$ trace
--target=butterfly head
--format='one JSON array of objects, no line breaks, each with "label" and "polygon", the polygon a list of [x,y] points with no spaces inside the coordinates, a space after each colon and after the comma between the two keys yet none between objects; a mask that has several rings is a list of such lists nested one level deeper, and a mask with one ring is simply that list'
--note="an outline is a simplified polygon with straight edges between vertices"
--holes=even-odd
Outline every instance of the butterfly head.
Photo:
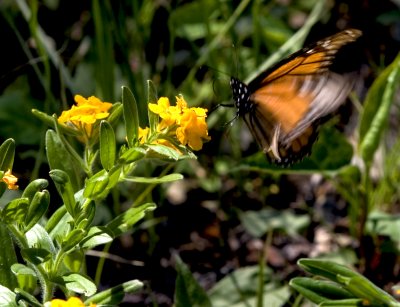
[{"label": "butterfly head", "polygon": [[238,79],[233,77],[231,77],[230,84],[232,90],[233,98],[237,111],[238,116],[241,116],[245,114],[250,112],[253,109],[254,105],[250,100],[250,92],[247,85]]}]

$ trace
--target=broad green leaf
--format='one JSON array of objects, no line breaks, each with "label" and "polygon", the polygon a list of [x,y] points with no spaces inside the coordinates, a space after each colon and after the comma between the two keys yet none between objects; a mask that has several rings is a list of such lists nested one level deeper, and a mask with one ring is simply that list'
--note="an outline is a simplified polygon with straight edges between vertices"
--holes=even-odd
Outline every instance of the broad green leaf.
[{"label": "broad green leaf", "polygon": [[12,170],[13,166],[15,151],[15,142],[12,138],[5,140],[0,147],[0,170],[3,171]]},{"label": "broad green leaf", "polygon": [[133,147],[136,143],[138,138],[139,126],[138,112],[137,105],[135,98],[131,91],[126,87],[122,86],[122,98],[123,108],[124,120],[127,138],[128,143],[129,147]]},{"label": "broad green leaf", "polygon": [[116,154],[116,143],[114,131],[112,127],[108,122],[103,120],[100,124],[100,160],[103,167],[105,169],[108,171],[114,166]]},{"label": "broad green leaf", "polygon": [[19,307],[19,306],[16,302],[16,294],[6,287],[0,284],[0,306],[15,307]]},{"label": "broad green leaf", "polygon": [[67,211],[73,218],[78,212],[78,210],[74,195],[73,187],[71,183],[70,178],[67,173],[60,169],[52,169],[49,174],[55,184],[56,187],[59,194],[63,200],[65,206]]},{"label": "broad green leaf", "polygon": [[[245,300],[253,300],[257,297],[258,289],[259,274],[260,267],[256,265],[237,269],[230,274],[223,278],[208,291],[208,294],[213,306],[214,307],[236,306],[236,304],[240,305]],[[272,274],[270,269],[265,269],[263,279],[265,281],[264,290],[264,294],[275,289],[271,282],[271,278]]]},{"label": "broad green leaf", "polygon": [[157,206],[153,203],[148,203],[135,207],[129,209],[115,218],[105,226],[113,233],[114,238],[126,232],[131,229],[133,225],[143,218],[148,211],[153,211]]},{"label": "broad green leaf", "polygon": [[72,291],[78,293],[83,294],[86,296],[91,296],[96,293],[97,289],[95,284],[87,277],[77,273],[71,273],[65,275],[61,277],[64,286],[70,291]]},{"label": "broad green leaf", "polygon": [[369,214],[366,227],[367,231],[375,236],[376,235],[382,236],[386,236],[390,237],[392,241],[396,242],[400,237],[400,215],[396,214],[387,213],[379,211],[374,211]]},{"label": "broad green leaf", "polygon": [[193,276],[190,271],[186,264],[184,264],[180,258],[176,256],[176,263],[177,277],[175,287],[174,302],[176,307],[196,306],[203,307],[212,306],[211,302],[209,298],[204,290],[198,283]]},{"label": "broad green leaf", "polygon": [[85,254],[83,250],[81,249],[77,249],[67,253],[63,259],[63,262],[71,272],[77,272],[75,273],[81,272],[85,263]]},{"label": "broad green leaf", "polygon": [[50,195],[48,191],[47,190],[43,190],[42,192],[38,191],[33,198],[29,205],[28,210],[25,217],[25,231],[26,231],[33,227],[42,217],[47,211],[50,201]]},{"label": "broad green leaf", "polygon": [[91,227],[85,238],[83,239],[80,246],[86,249],[91,249],[99,245],[105,244],[111,242],[112,242],[113,238],[112,235],[113,235],[106,227],[96,226],[95,227]]},{"label": "broad green leaf", "polygon": [[65,172],[68,176],[72,186],[73,190],[77,189],[79,188],[78,181],[78,174],[77,167],[74,162],[71,156],[60,139],[56,132],[52,130],[48,130],[46,134],[46,150],[48,162],[51,170],[59,169]]},{"label": "broad green leaf", "polygon": [[182,180],[184,177],[180,174],[175,173],[173,174],[166,175],[162,177],[152,177],[154,178],[146,177],[129,177],[131,176],[124,177],[124,180],[127,181],[139,183],[150,183],[155,184],[171,182],[179,180]]},{"label": "broad green leaf", "polygon": [[278,211],[269,209],[265,209],[258,211],[250,211],[242,212],[239,216],[242,223],[245,229],[252,235],[256,237],[260,237],[264,235],[271,230],[277,229],[285,231],[290,235],[295,236],[302,229],[303,229],[309,225],[310,221],[309,215],[296,215],[291,212],[286,210],[282,211]]},{"label": "broad green leaf", "polygon": [[143,285],[142,281],[136,280],[130,280],[132,281],[125,282],[119,285],[103,291],[96,294],[87,299],[84,303],[87,305],[91,303],[94,303],[98,305],[117,305],[121,302],[123,298],[126,293],[134,293],[142,289]]},{"label": "broad green leaf", "polygon": [[13,200],[5,206],[1,213],[2,220],[6,223],[11,224],[15,224],[19,225],[23,224],[28,207],[29,200],[26,198],[18,198]]},{"label": "broad green leaf", "polygon": [[33,269],[30,268],[24,265],[19,263],[16,263],[11,266],[11,270],[17,278],[19,287],[20,288],[26,291],[33,293],[37,286],[37,278],[36,274]]},{"label": "broad green leaf", "polygon": [[364,109],[360,124],[360,128],[359,133],[360,137],[359,146],[360,153],[364,160],[367,164],[371,163],[376,150],[378,147],[381,140],[384,129],[387,124],[391,105],[394,100],[394,96],[398,87],[400,78],[400,53],[393,62],[381,74],[375,81],[368,92],[364,105]]},{"label": "broad green leaf", "polygon": [[44,228],[40,225],[36,223],[34,227],[33,227],[27,232],[25,234],[26,239],[29,246],[29,247],[36,248],[34,247],[39,247],[48,251],[54,254],[56,251],[55,247],[51,238]]},{"label": "broad green leaf", "polygon": [[[0,254],[0,284],[10,289],[14,289],[17,285],[17,281],[15,277],[12,273],[10,269],[11,265],[18,262],[15,252],[14,246],[12,240],[8,231],[6,227],[3,223],[0,223],[0,247],[1,245]],[[1,290],[0,292],[0,298],[1,296]],[[0,300],[1,303],[1,297]]]}]

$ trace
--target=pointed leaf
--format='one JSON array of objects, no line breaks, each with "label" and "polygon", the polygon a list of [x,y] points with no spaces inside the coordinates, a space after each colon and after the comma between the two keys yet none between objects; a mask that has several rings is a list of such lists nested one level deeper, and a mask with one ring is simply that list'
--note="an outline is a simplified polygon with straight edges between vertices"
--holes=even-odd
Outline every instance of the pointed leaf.
[{"label": "pointed leaf", "polygon": [[147,203],[140,206],[131,208],[126,211],[115,218],[105,226],[113,233],[114,238],[126,232],[131,229],[133,225],[143,218],[148,211],[153,211],[156,207],[154,203]]},{"label": "pointed leaf", "polygon": [[87,277],[77,273],[70,273],[72,274],[67,274],[61,277],[64,286],[70,291],[72,291],[78,293],[83,294],[86,296],[91,296],[96,293],[97,289],[95,284]]},{"label": "pointed leaf", "polygon": [[212,306],[209,298],[204,290],[198,283],[193,276],[187,266],[183,263],[179,257],[176,257],[176,269],[178,275],[176,281],[174,299],[176,307],[196,306],[203,307]]},{"label": "pointed leaf", "polygon": [[154,178],[148,177],[124,177],[124,180],[127,181],[141,183],[148,183],[157,184],[171,182],[179,180],[183,180],[184,176],[180,174],[174,173],[175,174],[171,174],[160,177],[152,177]]},{"label": "pointed leaf", "polygon": [[125,282],[120,285],[111,288],[104,291],[98,293],[92,296],[85,301],[85,305],[92,303],[99,305],[117,305],[121,302],[123,298],[126,293],[134,293],[142,289],[143,285],[142,281],[136,280],[130,280],[132,281]]},{"label": "pointed leaf", "polygon": [[104,169],[108,171],[114,166],[116,154],[116,143],[114,131],[112,127],[108,122],[103,120],[100,124],[100,157],[101,163]]},{"label": "pointed leaf", "polygon": [[129,147],[133,147],[136,143],[138,138],[139,124],[137,104],[134,96],[130,90],[126,87],[122,87],[122,99],[124,115],[124,119],[127,138],[128,144]]},{"label": "pointed leaf", "polygon": [[0,147],[0,170],[3,171],[11,170],[13,166],[15,151],[15,142],[12,138],[5,140]]},{"label": "pointed leaf", "polygon": [[369,91],[365,101],[365,106],[360,125],[360,139],[359,146],[361,155],[366,163],[370,163],[377,148],[382,138],[382,134],[388,120],[391,103],[394,101],[394,96],[398,87],[400,78],[400,53],[393,62],[393,63],[387,67],[375,81]]},{"label": "pointed leaf", "polygon": [[72,185],[73,189],[78,189],[78,177],[76,168],[71,156],[67,150],[59,137],[56,132],[52,130],[48,130],[46,134],[46,150],[48,162],[51,170],[59,169],[67,173]]},{"label": "pointed leaf", "polygon": [[62,198],[65,206],[69,214],[73,217],[78,213],[77,205],[74,197],[74,193],[72,185],[69,177],[67,173],[59,169],[54,169],[49,172],[49,174],[55,184],[56,187],[59,194]]}]

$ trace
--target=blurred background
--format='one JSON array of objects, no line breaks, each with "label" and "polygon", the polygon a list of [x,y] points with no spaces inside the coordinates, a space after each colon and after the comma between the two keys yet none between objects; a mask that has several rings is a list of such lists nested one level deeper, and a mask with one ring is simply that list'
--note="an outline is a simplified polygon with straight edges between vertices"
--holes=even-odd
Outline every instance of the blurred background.
[{"label": "blurred background", "polygon": [[[174,256],[179,255],[204,288],[211,291],[217,282],[235,270],[256,265],[266,246],[265,258],[271,291],[278,289],[281,299],[278,305],[291,305],[296,297],[286,286],[290,278],[303,274],[295,264],[300,257],[324,257],[357,267],[376,284],[387,289],[398,281],[399,265],[396,232],[357,235],[357,207],[349,205],[344,182],[331,180],[329,175],[356,160],[351,145],[357,137],[358,114],[362,108],[362,102],[372,82],[394,59],[400,49],[400,1],[374,0],[323,1],[319,0],[227,1],[208,0],[190,1],[131,1],[125,0],[113,1],[1,0],[0,5],[0,30],[3,43],[0,53],[0,139],[14,138],[18,147],[14,170],[19,179],[22,190],[33,178],[49,178],[43,145],[46,127],[30,113],[33,107],[52,115],[70,107],[75,94],[94,95],[107,102],[120,101],[121,86],[128,86],[134,94],[139,105],[140,123],[144,128],[147,118],[147,80],[153,80],[159,96],[173,97],[181,93],[191,106],[201,106],[210,110],[220,103],[232,103],[229,80],[231,75],[247,81],[272,54],[278,59],[287,54],[276,54],[277,50],[297,32],[303,33],[288,51],[294,52],[306,44],[348,28],[359,28],[364,34],[358,42],[341,50],[334,67],[337,71],[357,70],[358,81],[353,95],[340,111],[340,116],[323,132],[312,157],[290,170],[270,167],[240,120],[228,127],[224,125],[235,116],[235,109],[219,108],[208,117],[209,133],[212,139],[198,154],[198,160],[187,160],[174,164],[174,171],[185,175],[185,180],[154,187],[152,198],[159,208],[137,228],[113,243],[108,253],[124,258],[106,260],[101,281],[102,289],[136,278],[146,282],[145,291],[125,298],[126,306],[172,306],[176,278]],[[374,205],[394,214],[399,210],[398,159],[383,149],[374,168]],[[383,148],[390,148],[397,144],[398,100],[391,115]],[[120,187],[120,201],[128,207],[140,193],[143,186],[127,184]],[[107,221],[115,214],[112,198],[99,205],[97,224]],[[147,176],[159,174],[166,166],[164,162],[155,161],[139,166],[137,171]],[[87,257],[88,275],[93,277],[99,258],[92,254]],[[55,210],[59,201],[54,190],[51,207]],[[122,128],[119,132],[119,143],[125,142]],[[319,2],[324,2],[319,11],[314,8]],[[323,164],[312,162],[322,156]]]}]

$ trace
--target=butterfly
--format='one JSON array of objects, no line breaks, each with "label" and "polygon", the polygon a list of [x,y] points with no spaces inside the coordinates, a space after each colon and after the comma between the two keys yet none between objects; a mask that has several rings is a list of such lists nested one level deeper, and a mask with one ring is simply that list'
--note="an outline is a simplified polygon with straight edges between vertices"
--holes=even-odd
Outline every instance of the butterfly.
[{"label": "butterfly", "polygon": [[281,166],[288,166],[301,160],[311,152],[311,148],[318,135],[319,126],[331,116],[346,99],[353,86],[354,75],[346,74],[339,74],[329,70],[338,50],[347,44],[353,42],[362,35],[362,31],[355,29],[348,29],[318,41],[296,52],[260,74],[247,85],[235,77],[231,77],[230,84],[233,96],[234,104],[237,109],[235,118],[242,117],[257,142],[270,161]]}]

